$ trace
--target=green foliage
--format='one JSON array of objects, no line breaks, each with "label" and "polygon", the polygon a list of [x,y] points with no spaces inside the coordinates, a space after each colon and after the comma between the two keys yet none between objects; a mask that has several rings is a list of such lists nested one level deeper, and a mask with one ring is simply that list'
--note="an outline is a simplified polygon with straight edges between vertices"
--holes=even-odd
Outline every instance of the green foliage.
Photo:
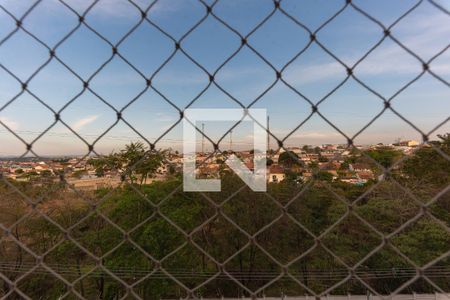
[{"label": "green foliage", "polygon": [[331,182],[333,179],[333,175],[331,173],[324,171],[319,171],[315,176],[316,179],[322,181]]},{"label": "green foliage", "polygon": [[403,155],[402,152],[393,149],[389,147],[379,147],[376,149],[367,151],[366,154],[381,165],[386,168],[388,168]]},{"label": "green foliage", "polygon": [[318,162],[314,161],[311,161],[309,164],[309,168],[313,170],[313,171],[317,171],[319,167]]},{"label": "green foliage", "polygon": [[319,162],[328,162],[329,160],[329,159],[321,155],[319,155],[319,159],[318,157]]},{"label": "green foliage", "polygon": [[[441,186],[447,184],[450,180],[450,161],[447,159],[433,147],[425,147],[416,151],[413,157],[409,158],[403,165],[403,172],[407,174],[412,178],[419,180],[425,184],[429,184],[435,186]],[[450,156],[450,134],[445,135],[440,137],[441,140],[433,143],[434,146],[445,154]]]},{"label": "green foliage", "polygon": [[153,177],[159,167],[161,167],[166,160],[168,150],[161,150],[157,151],[148,149],[144,144],[140,142],[127,144],[124,149],[119,152],[96,158],[92,158],[87,162],[96,169],[96,175],[101,177],[105,175],[106,172],[111,171],[116,173],[120,173],[130,178],[131,182],[136,182],[138,180],[141,185],[146,182],[147,178]]},{"label": "green foliage", "polygon": [[73,172],[72,176],[76,178],[80,179],[82,176],[87,174],[87,171],[85,170],[78,170],[74,172]]},{"label": "green foliage", "polygon": [[285,177],[284,181],[288,181],[297,182],[299,183],[300,174],[296,172],[290,171],[292,170],[287,170],[285,173]]},{"label": "green foliage", "polygon": [[422,218],[418,222],[411,226],[404,232],[401,233],[398,237],[394,238],[393,243],[399,247],[399,249],[413,261],[419,265],[423,265],[438,257],[448,250],[450,243],[450,236],[440,225],[436,224],[432,219]]},{"label": "green foliage", "polygon": [[[88,199],[96,206],[89,206],[84,200],[81,204],[74,201],[74,194],[56,186],[36,187],[29,183],[14,184],[33,198],[45,194],[43,210],[56,222],[64,228],[70,228],[70,236],[91,253],[102,258],[102,264],[112,271],[125,270],[120,273],[121,278],[129,284],[144,279],[134,290],[142,299],[176,298],[183,297],[183,291],[170,279],[161,275],[142,279],[159,265],[169,271],[175,270],[187,272],[181,281],[191,288],[198,286],[206,279],[198,274],[216,274],[218,267],[208,256],[213,257],[228,270],[246,275],[238,279],[246,288],[255,289],[269,283],[270,279],[255,278],[259,272],[278,272],[279,268],[266,253],[283,263],[295,262],[288,267],[306,287],[320,292],[336,283],[314,272],[326,270],[332,275],[346,268],[315,241],[315,237],[321,236],[321,243],[350,266],[354,266],[381,243],[381,237],[350,212],[348,204],[353,203],[352,210],[382,234],[390,234],[420,212],[420,205],[398,186],[398,182],[414,191],[414,195],[436,195],[448,184],[450,171],[448,161],[434,148],[421,148],[399,168],[394,181],[389,179],[374,186],[374,181],[362,187],[332,180],[332,174],[316,169],[316,178],[304,184],[296,180],[296,173],[287,173],[287,180],[276,184],[269,184],[267,193],[256,193],[247,188],[239,189],[244,184],[237,176],[226,172],[222,173],[222,193],[184,193],[180,188],[181,178],[174,177],[169,180],[146,185],[142,177],[152,176],[165,157],[154,154],[147,156],[148,150],[141,144],[132,144],[122,152],[95,159],[91,159],[89,163],[106,172],[117,168],[125,173],[127,167],[141,161],[150,160],[131,174],[135,178],[131,183],[112,190],[107,188],[88,194]],[[57,265],[70,265],[73,279],[86,275],[76,287],[86,299],[115,299],[124,297],[126,292],[121,285],[100,269],[87,275],[96,265],[95,261],[46,219],[30,215],[25,223],[11,231],[15,237],[34,251],[46,254],[45,261]],[[391,238],[391,243],[418,265],[423,266],[449,251],[450,236],[445,227],[429,217],[424,216],[411,223]],[[410,264],[387,245],[359,264],[357,271],[370,273],[367,283],[383,295],[396,290],[403,282],[395,269],[410,268]],[[0,216],[2,224],[9,226],[31,211],[6,184],[0,183],[0,194],[5,195],[0,203]],[[53,299],[65,293],[65,286],[53,284],[54,277],[34,273],[20,288],[34,298]],[[236,285],[229,280],[209,283],[197,291],[199,297],[236,296]],[[427,210],[448,225],[450,206],[449,196],[443,195]],[[20,247],[0,247],[0,261],[15,262],[20,268],[26,254]],[[279,295],[280,290],[299,295],[305,292],[299,285],[281,281],[265,288],[265,295]],[[387,167],[401,156],[390,149],[380,149],[368,154]],[[361,286],[350,281],[336,289],[338,293],[361,292]],[[441,151],[449,154],[449,135],[432,145]],[[392,278],[373,277],[373,269],[393,270]],[[289,166],[295,162],[288,153],[280,155],[281,162]],[[448,290],[450,286],[443,278],[436,278],[443,289]],[[414,292],[428,292],[426,286],[418,286]],[[68,202],[62,205],[58,201],[66,198]],[[448,268],[448,260],[440,263]],[[300,259],[312,247],[316,247]],[[335,224],[332,231],[326,230]]]},{"label": "green foliage", "polygon": [[342,170],[348,170],[349,168],[349,164],[352,163],[346,160],[340,165],[339,169]]},{"label": "green foliage", "polygon": [[278,160],[278,164],[284,167],[289,168],[290,168],[296,165],[300,165],[300,161],[298,157],[294,152],[291,151],[287,151],[280,154]]},{"label": "green foliage", "polygon": [[52,172],[49,170],[44,170],[40,172],[40,175],[43,177],[48,177],[52,176]]}]

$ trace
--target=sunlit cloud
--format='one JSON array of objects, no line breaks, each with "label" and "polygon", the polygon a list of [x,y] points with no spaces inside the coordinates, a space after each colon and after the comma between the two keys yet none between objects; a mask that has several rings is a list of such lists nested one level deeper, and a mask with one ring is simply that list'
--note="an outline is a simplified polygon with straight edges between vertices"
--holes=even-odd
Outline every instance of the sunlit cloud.
[{"label": "sunlit cloud", "polygon": [[338,137],[342,136],[342,135],[336,132],[303,132],[305,133],[301,133],[294,135],[294,138],[305,138],[320,139],[324,139],[334,137]]},{"label": "sunlit cloud", "polygon": [[73,124],[70,126],[73,130],[78,131],[82,129],[82,128],[98,119],[99,115],[91,115],[93,116],[88,116],[77,121]]},{"label": "sunlit cloud", "polygon": [[10,129],[13,130],[18,130],[19,128],[19,123],[7,117],[0,117],[0,121]]}]

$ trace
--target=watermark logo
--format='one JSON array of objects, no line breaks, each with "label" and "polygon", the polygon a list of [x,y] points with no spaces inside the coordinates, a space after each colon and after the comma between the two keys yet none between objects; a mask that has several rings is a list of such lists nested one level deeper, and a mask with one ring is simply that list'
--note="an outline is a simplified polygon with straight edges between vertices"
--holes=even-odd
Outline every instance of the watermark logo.
[{"label": "watermark logo", "polygon": [[231,154],[225,162],[253,191],[266,192],[266,171],[267,127],[267,116],[266,109],[250,109],[246,110],[240,109],[188,109],[184,110],[183,129],[183,187],[184,191],[210,192],[217,192],[221,191],[221,184],[220,179],[196,179],[196,136],[198,132],[197,126],[199,122],[210,121],[253,122],[253,140],[254,160],[253,158],[254,171],[250,170],[236,155]]}]

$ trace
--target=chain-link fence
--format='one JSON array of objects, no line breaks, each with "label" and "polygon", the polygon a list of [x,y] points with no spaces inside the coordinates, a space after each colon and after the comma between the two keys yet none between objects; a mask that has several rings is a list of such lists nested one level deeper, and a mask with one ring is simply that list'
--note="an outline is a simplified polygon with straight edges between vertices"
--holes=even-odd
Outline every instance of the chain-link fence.
[{"label": "chain-link fence", "polygon": [[[42,170],[24,181],[3,166],[1,172],[0,291],[2,298],[49,299],[129,299],[252,297],[323,297],[327,295],[370,294],[385,298],[406,294],[449,293],[450,287],[449,136],[442,135],[442,141],[432,141],[434,135],[441,132],[448,121],[448,117],[429,131],[423,131],[415,119],[407,118],[391,104],[425,75],[447,88],[450,82],[435,69],[450,46],[449,42],[426,60],[396,37],[396,28],[405,18],[427,5],[446,18],[450,18],[447,2],[429,1],[410,1],[408,8],[386,25],[355,1],[343,1],[319,26],[312,28],[294,14],[283,1],[270,1],[271,7],[246,34],[240,32],[215,9],[222,1],[197,1],[203,12],[177,37],[151,17],[159,10],[157,1],[145,4],[132,0],[122,2],[137,16],[127,32],[114,42],[101,30],[90,24],[89,18],[95,9],[112,4],[114,9],[123,9],[116,1],[91,1],[80,10],[78,1],[52,1],[78,20],[73,27],[51,45],[25,23],[46,1],[27,3],[20,3],[22,10],[14,10],[15,2],[1,1],[2,23],[14,24],[0,39],[0,50],[19,34],[31,39],[48,53],[48,58],[37,66],[29,76],[20,76],[0,58],[0,69],[12,80],[20,85],[20,90],[12,97],[1,95],[0,113],[14,106],[24,94],[45,106],[55,120],[30,140],[8,120],[0,118],[0,125],[21,144],[23,152],[14,162],[32,161],[30,157],[49,160],[35,152],[35,144],[52,133],[52,128],[60,124],[85,147],[85,154],[74,159],[54,158],[46,176]],[[278,149],[268,149],[269,159],[285,160],[282,183],[270,183],[266,193],[254,192],[222,167],[230,152],[227,138],[241,122],[234,124],[216,140],[195,123],[196,128],[213,151],[202,151],[198,168],[210,166],[213,161],[222,177],[222,193],[184,193],[175,162],[180,156],[168,150],[157,150],[164,139],[185,117],[183,113],[211,89],[218,89],[244,111],[254,107],[280,83],[311,109],[305,118],[293,117],[297,125],[282,136],[268,127],[264,128]],[[358,75],[359,66],[374,52],[387,43],[393,43],[421,69],[387,98]],[[385,106],[353,135],[349,135],[322,112],[321,107],[348,82],[352,81]],[[321,32],[332,25],[333,20],[351,10],[382,34],[354,63],[348,64],[321,40]],[[325,95],[316,100],[309,97],[283,77],[290,66],[305,55],[310,47],[319,47],[346,76],[331,88],[319,87]],[[257,95],[247,102],[229,92],[217,79],[223,69],[244,51],[251,52],[274,78]],[[406,155],[381,147],[369,150],[356,147],[355,140],[386,113],[391,113],[421,136],[423,141]],[[308,36],[308,41],[284,64],[273,63],[251,40],[272,18],[283,18]],[[208,68],[185,46],[207,20],[212,20],[238,40],[239,46],[214,69]],[[150,140],[124,113],[148,90],[155,93],[178,112],[178,119]],[[170,66],[176,55],[181,55],[201,70],[207,81],[203,88],[181,105],[159,88],[158,75]],[[127,65],[142,79],[137,93],[119,108],[97,92],[92,82],[116,59]],[[289,138],[314,117],[318,117],[337,131],[347,143],[327,158],[307,147],[297,154],[287,144]],[[35,78],[55,61],[78,80],[83,87],[58,110],[30,88]],[[128,59],[122,48],[134,33],[147,25],[171,44],[165,58],[150,74]],[[106,129],[90,140],[63,117],[65,111],[87,94],[115,113],[116,120]],[[89,32],[111,52],[106,59],[96,58],[97,67],[87,76],[81,74],[80,67],[67,62],[61,54],[63,47],[81,30]],[[143,142],[130,144],[124,151],[106,156],[95,149],[118,124],[124,124]],[[346,178],[344,165],[349,162],[355,168],[360,161],[369,166],[357,175],[372,174],[365,184],[344,183],[323,174]],[[85,171],[88,165],[93,166],[97,182],[93,191],[68,177],[78,170]],[[148,182],[162,168],[171,169],[167,180]],[[312,158],[322,159],[316,166],[307,164],[302,157]],[[350,153],[348,162],[342,159],[342,152]],[[335,160],[340,166],[327,172]]]}]

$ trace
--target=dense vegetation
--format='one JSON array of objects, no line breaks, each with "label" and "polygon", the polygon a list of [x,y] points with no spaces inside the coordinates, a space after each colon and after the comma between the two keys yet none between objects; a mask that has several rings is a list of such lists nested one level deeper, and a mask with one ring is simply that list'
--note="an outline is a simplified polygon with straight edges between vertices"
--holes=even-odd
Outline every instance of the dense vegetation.
[{"label": "dense vegetation", "polygon": [[[181,285],[192,288],[202,285],[194,294],[210,297],[246,295],[246,289],[256,291],[280,275],[279,279],[264,288],[264,295],[303,295],[310,290],[320,293],[335,285],[334,294],[365,293],[367,288],[354,278],[339,284],[349,274],[345,266],[357,266],[355,273],[378,293],[391,293],[415,275],[414,265],[423,266],[443,255],[425,274],[443,290],[450,291],[449,276],[450,258],[444,256],[450,249],[450,194],[442,192],[450,183],[450,163],[442,154],[450,155],[450,139],[448,135],[433,144],[441,153],[430,147],[421,149],[399,166],[383,182],[371,182],[363,187],[317,179],[303,184],[288,179],[280,183],[269,185],[267,194],[251,192],[237,177],[227,173],[222,174],[222,193],[185,193],[180,189],[181,179],[175,176],[169,180],[146,185],[143,176],[126,181],[120,188],[99,190],[94,193],[74,191],[60,184],[38,186],[27,183],[0,184],[0,222],[11,231],[1,235],[0,254],[1,273],[13,281],[28,272],[18,283],[19,288],[34,299],[54,299],[68,291],[64,283],[42,267],[34,269],[36,259],[31,252],[44,256],[44,262],[74,286],[78,293],[89,299],[118,299],[126,294],[126,287],[116,279],[133,285],[134,292],[145,299],[176,298],[187,294]],[[367,153],[386,168],[396,159],[396,154],[386,151]],[[422,278],[407,287],[403,292],[431,292],[436,289]],[[159,163],[146,163],[139,171],[149,177]],[[8,293],[10,286],[0,279],[0,296]],[[40,200],[36,210],[29,209],[31,198]],[[389,237],[389,243],[381,247],[383,240],[381,234]],[[282,275],[284,264],[292,276]],[[293,161],[286,156],[283,163],[293,165]],[[373,249],[380,246],[379,251],[367,258]],[[132,164],[135,158],[129,157],[130,161],[117,164]],[[105,266],[111,273],[104,271],[98,264]],[[431,204],[424,210],[421,203]],[[99,163],[98,172],[105,166]],[[397,251],[408,257],[410,261],[401,256]],[[177,283],[166,272],[176,277]],[[24,247],[17,246],[18,240]],[[401,226],[411,219],[407,226]]]}]

